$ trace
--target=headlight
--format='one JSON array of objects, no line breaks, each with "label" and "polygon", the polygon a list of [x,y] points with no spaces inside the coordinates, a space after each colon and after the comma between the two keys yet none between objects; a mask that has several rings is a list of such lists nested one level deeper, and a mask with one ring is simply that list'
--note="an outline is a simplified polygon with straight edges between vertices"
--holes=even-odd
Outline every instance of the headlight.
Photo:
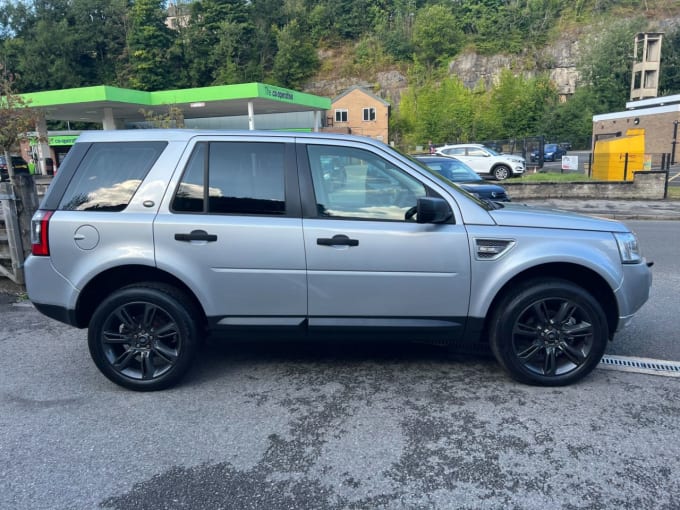
[{"label": "headlight", "polygon": [[626,233],[614,233],[614,236],[617,242],[622,262],[625,264],[631,264],[640,262],[642,258],[637,238],[634,233],[628,232]]}]

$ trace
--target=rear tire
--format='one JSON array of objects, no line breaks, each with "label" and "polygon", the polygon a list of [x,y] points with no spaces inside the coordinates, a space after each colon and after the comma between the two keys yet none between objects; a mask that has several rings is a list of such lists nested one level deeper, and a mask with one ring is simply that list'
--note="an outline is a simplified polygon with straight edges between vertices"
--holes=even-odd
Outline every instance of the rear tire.
[{"label": "rear tire", "polygon": [[588,374],[597,366],[605,351],[609,333],[606,317],[599,303],[583,288],[565,280],[551,279],[528,281],[509,292],[498,304],[490,326],[490,344],[495,357],[514,379],[525,383],[546,386],[559,386],[574,383]]},{"label": "rear tire", "polygon": [[151,391],[165,389],[177,383],[190,368],[198,346],[198,329],[194,317],[198,316],[192,303],[187,297],[172,286],[156,283],[146,283],[128,286],[116,291],[106,298],[96,309],[89,324],[88,343],[91,357],[101,372],[109,379],[120,386],[139,391]]}]

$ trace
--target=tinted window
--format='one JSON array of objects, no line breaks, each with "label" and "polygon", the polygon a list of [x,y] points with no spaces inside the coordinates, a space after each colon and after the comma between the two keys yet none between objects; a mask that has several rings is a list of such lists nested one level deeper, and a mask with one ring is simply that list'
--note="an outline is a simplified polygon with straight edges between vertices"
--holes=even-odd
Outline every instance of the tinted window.
[{"label": "tinted window", "polygon": [[163,142],[116,142],[114,143],[94,143],[89,149],[80,164],[59,205],[60,210],[86,210],[119,211],[125,209],[141,183],[167,144]]},{"label": "tinted window", "polygon": [[474,170],[460,162],[452,159],[449,161],[425,161],[426,166],[439,173],[446,178],[453,181],[482,180]]},{"label": "tinted window", "polygon": [[417,198],[426,196],[426,189],[423,184],[385,160],[370,152],[358,149],[342,147],[313,145],[308,147],[308,154],[316,199],[318,214],[323,217],[342,217],[381,220],[405,220],[405,212],[417,204]]},{"label": "tinted window", "polygon": [[285,214],[285,179],[284,164],[285,145],[280,143],[215,142],[197,145],[186,168],[172,205],[173,210],[179,212],[204,212],[222,214]]}]

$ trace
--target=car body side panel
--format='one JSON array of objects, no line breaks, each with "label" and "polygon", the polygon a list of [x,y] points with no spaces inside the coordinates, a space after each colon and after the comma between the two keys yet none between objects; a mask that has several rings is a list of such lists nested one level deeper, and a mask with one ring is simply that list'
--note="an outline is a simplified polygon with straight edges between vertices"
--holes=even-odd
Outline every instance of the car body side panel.
[{"label": "car body side panel", "polygon": [[[470,316],[480,318],[485,317],[494,298],[507,282],[522,272],[541,265],[554,263],[578,265],[591,270],[603,277],[613,291],[619,288],[622,284],[624,277],[617,245],[611,233],[539,228],[532,228],[468,226],[472,259],[472,292],[470,306]],[[482,259],[475,256],[476,248],[476,240],[509,240],[514,243],[504,254],[494,260]]]},{"label": "car body side panel", "polygon": [[124,265],[154,265],[154,253],[152,223],[154,214],[147,213],[105,212],[93,211],[55,211],[50,221],[49,229],[51,260],[55,270],[67,278],[72,286],[80,290],[93,278],[102,272],[113,267]]},{"label": "car body side panel", "polygon": [[[197,296],[209,317],[244,316],[305,316],[307,312],[305,261],[302,233],[301,218],[253,217],[209,215],[168,214],[160,213],[156,220],[154,230],[157,248],[156,256],[158,267],[175,275],[188,285]],[[217,237],[215,242],[198,241],[186,242],[175,240],[175,234],[189,233],[197,228]]]},{"label": "car body side panel", "polygon": [[[462,225],[426,225],[414,223],[329,220],[325,219],[306,219],[304,224],[309,284],[309,318],[334,316],[357,317],[463,317],[467,315],[470,282],[467,234]],[[358,241],[358,246],[321,246],[317,244],[317,238],[329,238],[341,233]]]}]

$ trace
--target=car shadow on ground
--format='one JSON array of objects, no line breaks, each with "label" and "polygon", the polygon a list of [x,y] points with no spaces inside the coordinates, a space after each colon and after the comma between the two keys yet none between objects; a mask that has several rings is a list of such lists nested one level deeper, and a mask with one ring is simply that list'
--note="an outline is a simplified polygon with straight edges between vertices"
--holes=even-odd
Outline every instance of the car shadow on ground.
[{"label": "car shadow on ground", "polygon": [[497,367],[490,350],[482,349],[478,352],[422,343],[399,341],[395,342],[379,341],[331,340],[315,341],[302,339],[298,340],[273,340],[228,339],[211,336],[204,342],[193,365],[191,373],[182,385],[196,384],[220,378],[226,373],[241,366],[274,367],[278,365],[282,367],[292,364],[299,365],[309,365],[310,369],[321,365],[336,366],[361,365],[388,366],[418,364],[449,366],[453,364],[476,364],[489,365],[494,371]]}]

